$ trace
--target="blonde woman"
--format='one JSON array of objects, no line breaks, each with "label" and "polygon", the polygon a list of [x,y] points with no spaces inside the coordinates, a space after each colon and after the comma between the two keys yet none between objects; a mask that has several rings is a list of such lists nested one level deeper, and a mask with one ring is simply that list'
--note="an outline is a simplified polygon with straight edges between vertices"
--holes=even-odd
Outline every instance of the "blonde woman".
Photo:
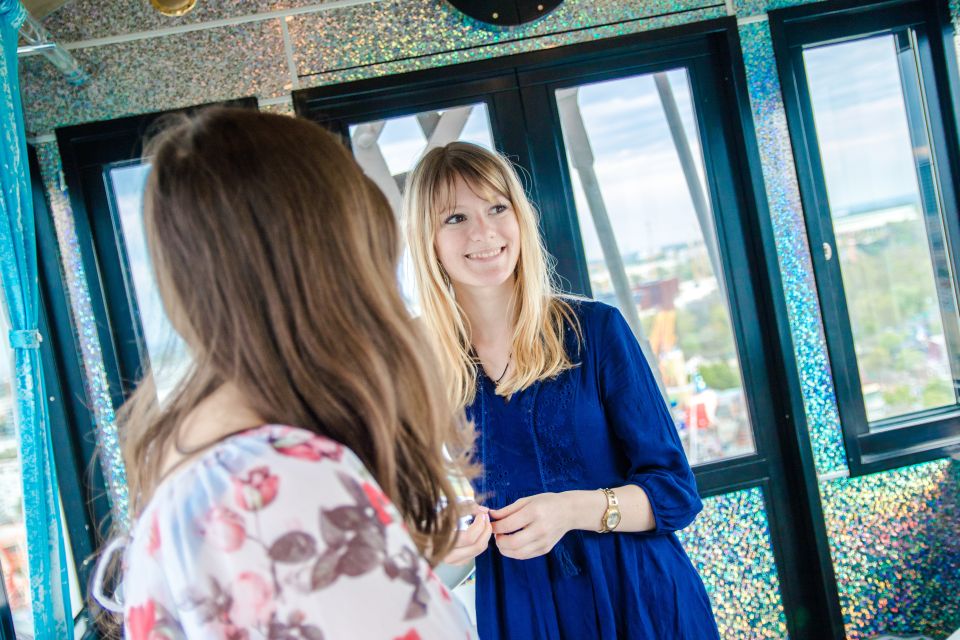
[{"label": "blonde woman", "polygon": [[672,420],[641,351],[619,310],[601,303],[561,297],[553,288],[535,214],[509,161],[480,147],[458,142],[428,152],[409,177],[404,212],[425,324],[440,354],[451,402],[466,409],[478,431],[476,457],[484,469],[475,489],[488,510],[461,534],[446,562],[461,563],[477,558],[476,608],[479,633],[484,640],[624,638],[658,640],[716,639],[718,634],[704,586],[673,532],[690,524],[702,506]]},{"label": "blonde woman", "polygon": [[189,346],[195,366],[168,403],[158,409],[153,386],[145,380],[120,414],[134,523],[124,556],[122,582],[124,632],[129,640],[172,639],[459,639],[475,637],[465,614],[433,574],[429,561],[443,556],[453,543],[457,515],[437,505],[455,499],[443,450],[461,439],[430,354],[409,316],[395,281],[400,242],[392,209],[335,136],[304,120],[237,109],[212,109],[173,125],[153,140],[146,153],[152,166],[144,198],[144,227],[161,297],[173,325]]}]

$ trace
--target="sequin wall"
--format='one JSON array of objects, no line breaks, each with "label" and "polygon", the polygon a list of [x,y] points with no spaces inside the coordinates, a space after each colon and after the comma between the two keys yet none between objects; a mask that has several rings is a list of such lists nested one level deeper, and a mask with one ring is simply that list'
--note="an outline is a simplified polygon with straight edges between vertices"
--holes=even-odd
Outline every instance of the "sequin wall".
[{"label": "sequin wall", "polygon": [[[542,20],[518,29],[494,31],[477,27],[442,0],[344,0],[314,3],[259,0],[207,3],[204,11],[163,24],[146,2],[75,0],[43,21],[46,28],[61,40],[93,78],[84,88],[68,88],[51,65],[39,58],[24,59],[22,75],[28,132],[44,135],[59,126],[251,95],[269,103],[287,101],[291,89],[497,56],[725,16],[727,6],[719,0],[648,0],[644,2],[619,2],[615,0],[569,0]],[[159,25],[177,32],[155,37]]]},{"label": "sequin wall", "polygon": [[111,503],[115,518],[125,522],[129,516],[125,469],[120,450],[113,406],[104,369],[99,339],[74,225],[74,220],[65,188],[60,185],[61,167],[60,158],[54,143],[44,143],[36,146],[43,180],[47,188],[47,197],[54,215],[57,233],[73,319],[84,366],[87,398],[91,400],[97,429],[97,440],[100,445],[101,465],[104,471],[106,483],[111,492]]},{"label": "sequin wall", "polygon": [[960,627],[960,500],[960,463],[940,461],[876,475],[826,482],[821,488],[827,527],[833,549],[835,570],[849,636],[853,640],[870,638],[881,632],[906,636],[923,634],[933,638],[944,638]]},{"label": "sequin wall", "polygon": [[741,25],[740,34],[749,87],[750,98],[760,153],[766,192],[776,240],[782,280],[802,389],[808,427],[818,473],[846,471],[841,432],[820,315],[796,174],[768,25],[763,21]]},{"label": "sequin wall", "polygon": [[[56,127],[246,96],[257,96],[263,109],[292,114],[290,91],[300,88],[512,54],[737,14],[750,100],[813,453],[848,638],[865,639],[883,633],[923,633],[939,640],[960,624],[960,609],[948,596],[960,592],[958,464],[943,461],[857,479],[844,479],[847,468],[788,132],[765,11],[816,0],[568,0],[548,17],[522,28],[489,30],[461,17],[443,0],[199,0],[196,10],[181,18],[163,18],[144,0],[74,0],[44,20],[45,27],[69,49],[92,78],[84,87],[70,87],[52,66],[38,56],[22,60],[21,79],[28,132],[38,138],[44,177],[52,203],[77,332],[115,510],[125,516],[127,501],[125,478],[116,443],[116,429],[68,198],[59,187],[59,158],[51,134]],[[705,578],[724,639],[785,638],[786,622],[761,489],[749,489],[707,499],[703,515],[683,535],[691,556]],[[956,24],[960,22],[960,0],[949,0]]]},{"label": "sequin wall", "polygon": [[763,495],[759,487],[705,499],[704,509],[693,525],[682,532],[680,538],[703,579],[711,599],[722,638],[742,640],[782,638],[787,634],[785,618],[771,544]]}]

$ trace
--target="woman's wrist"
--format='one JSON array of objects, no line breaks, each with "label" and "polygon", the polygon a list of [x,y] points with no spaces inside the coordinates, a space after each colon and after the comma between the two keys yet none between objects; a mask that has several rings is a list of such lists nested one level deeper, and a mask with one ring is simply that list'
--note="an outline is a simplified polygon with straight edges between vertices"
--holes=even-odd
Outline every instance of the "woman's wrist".
[{"label": "woman's wrist", "polygon": [[600,490],[571,490],[563,493],[568,500],[568,530],[577,530],[598,531],[607,505],[606,498]]}]

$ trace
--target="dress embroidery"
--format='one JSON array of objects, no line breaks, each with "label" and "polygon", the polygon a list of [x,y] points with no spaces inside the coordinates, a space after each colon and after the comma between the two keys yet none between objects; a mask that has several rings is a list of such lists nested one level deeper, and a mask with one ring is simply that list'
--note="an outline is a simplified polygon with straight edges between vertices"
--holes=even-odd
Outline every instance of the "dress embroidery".
[{"label": "dress embroidery", "polygon": [[572,430],[568,428],[563,419],[567,415],[574,390],[571,372],[565,371],[549,384],[541,385],[538,390],[533,427],[537,435],[543,461],[541,471],[546,489],[550,491],[559,491],[576,488],[576,484],[583,474],[582,469],[583,457],[575,443]]},{"label": "dress embroidery", "polygon": [[477,558],[476,607],[478,628],[484,640],[562,640],[566,638],[627,638],[634,640],[718,640],[707,591],[673,532],[687,526],[702,507],[692,472],[684,455],[676,428],[632,332],[618,310],[594,301],[577,301],[572,305],[582,328],[583,343],[576,353],[576,367],[518,392],[505,404],[482,378],[471,410],[480,432],[479,456],[486,476],[477,483],[490,493],[484,504],[496,509],[535,493],[636,485],[646,493],[655,512],[656,529],[639,533],[578,530],[566,534],[550,552],[521,561],[503,556],[495,543]]}]

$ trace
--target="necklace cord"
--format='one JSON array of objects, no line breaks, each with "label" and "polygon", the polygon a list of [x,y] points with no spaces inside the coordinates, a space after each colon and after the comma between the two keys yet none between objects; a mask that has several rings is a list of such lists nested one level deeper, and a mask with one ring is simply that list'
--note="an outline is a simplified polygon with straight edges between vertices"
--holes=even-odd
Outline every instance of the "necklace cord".
[{"label": "necklace cord", "polygon": [[505,376],[509,367],[512,357],[512,353],[508,356],[508,360],[504,369],[502,373],[499,377],[494,383],[495,386],[499,385]]}]

